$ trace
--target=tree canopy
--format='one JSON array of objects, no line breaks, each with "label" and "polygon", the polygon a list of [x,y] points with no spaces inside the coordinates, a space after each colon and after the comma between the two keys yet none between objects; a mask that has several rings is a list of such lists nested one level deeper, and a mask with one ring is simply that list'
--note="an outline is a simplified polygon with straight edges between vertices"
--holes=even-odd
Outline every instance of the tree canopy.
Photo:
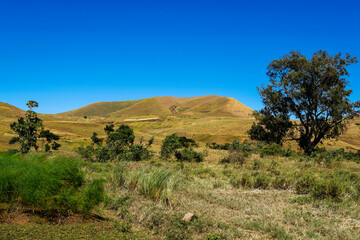
[{"label": "tree canopy", "polygon": [[267,72],[270,82],[267,86],[262,86],[258,91],[265,107],[259,111],[255,112],[255,116],[258,122],[253,124],[252,128],[248,132],[251,139],[269,142],[281,143],[285,140],[293,140],[297,141],[300,147],[307,154],[311,154],[317,145],[326,139],[336,138],[344,131],[349,120],[359,113],[360,102],[351,102],[349,98],[352,92],[349,86],[347,66],[357,62],[357,59],[347,54],[344,56],[340,53],[333,56],[325,51],[320,50],[314,53],[311,59],[308,59],[299,52],[292,52],[280,59],[272,61],[267,68]]}]

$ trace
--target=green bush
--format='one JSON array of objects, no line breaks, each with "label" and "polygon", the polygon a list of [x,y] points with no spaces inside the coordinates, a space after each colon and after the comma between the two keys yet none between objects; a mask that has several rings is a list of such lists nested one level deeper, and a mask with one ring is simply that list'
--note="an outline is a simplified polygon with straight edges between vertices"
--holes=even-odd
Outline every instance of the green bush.
[{"label": "green bush", "polygon": [[204,158],[203,154],[195,151],[191,148],[186,148],[180,151],[175,151],[175,156],[177,160],[181,162],[185,161],[192,162],[201,162],[205,159]]},{"label": "green bush", "polygon": [[161,150],[160,154],[162,158],[167,159],[172,157],[178,149],[196,147],[198,147],[198,144],[192,139],[191,139],[184,137],[180,137],[175,133],[172,134],[167,136],[166,136],[162,143]]},{"label": "green bush", "polygon": [[229,150],[231,148],[231,144],[230,143],[220,144],[215,143],[217,142],[213,142],[211,143],[206,143],[206,147],[211,148],[209,149],[225,150]]},{"label": "green bush", "polygon": [[252,143],[248,143],[246,140],[242,143],[238,142],[240,141],[235,140],[231,145],[229,149],[229,153],[228,156],[219,161],[221,162],[219,163],[233,163],[241,165],[243,165],[248,157],[251,155],[255,148],[254,148]]},{"label": "green bush", "polygon": [[133,130],[129,126],[123,125],[119,126],[117,130],[114,129],[114,125],[110,124],[112,125],[107,125],[104,129],[107,135],[106,141],[106,145],[102,145],[103,139],[97,137],[97,133],[94,132],[91,138],[93,143],[86,147],[80,147],[76,150],[84,159],[89,161],[106,162],[110,160],[129,161],[136,161],[147,160],[153,157],[153,152],[148,149],[152,144],[154,140],[154,137],[150,138],[147,144],[142,144],[143,138],[140,138],[140,143],[134,144],[135,136]]},{"label": "green bush", "polygon": [[104,195],[105,197],[104,188],[104,180],[102,180],[96,179],[98,180],[94,180],[87,185],[83,190],[81,198],[82,202],[81,200],[82,209],[84,213],[88,214],[91,209],[95,206],[99,204],[104,201]]},{"label": "green bush", "polygon": [[[21,157],[14,155],[4,154],[0,154],[0,202],[15,204],[19,204],[30,207],[45,210],[55,210],[63,213],[69,211],[88,211],[100,202],[98,200],[87,205],[86,210],[82,206],[82,200],[87,193],[83,191],[88,187],[85,183],[84,177],[85,173],[81,169],[81,160],[74,158],[59,156],[48,158],[46,154],[30,154],[25,157]],[[93,193],[100,189],[93,189]],[[97,194],[101,194],[100,190]],[[98,182],[97,186],[101,185]]]},{"label": "green bush", "polygon": [[125,160],[130,161],[137,161],[148,160],[152,158],[154,154],[154,153],[145,146],[141,144],[133,144],[125,155]]},{"label": "green bush", "polygon": [[272,144],[262,148],[260,151],[260,157],[269,156],[281,156],[283,154],[283,150],[281,146],[281,145],[276,144]]}]

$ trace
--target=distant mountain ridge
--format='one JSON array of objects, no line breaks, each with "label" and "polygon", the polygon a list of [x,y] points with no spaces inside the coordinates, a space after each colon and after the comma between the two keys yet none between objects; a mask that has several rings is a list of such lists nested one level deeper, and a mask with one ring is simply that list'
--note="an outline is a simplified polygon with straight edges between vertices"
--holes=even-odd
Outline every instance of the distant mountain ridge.
[{"label": "distant mountain ridge", "polygon": [[[191,97],[173,97],[169,96],[163,97],[154,97],[137,100],[109,102],[101,102],[93,103],[77,109],[59,114],[60,115],[84,117],[85,116],[121,117],[148,116],[163,116],[173,114],[187,116],[225,116],[234,117],[249,118],[253,110],[245,105],[234,99],[229,97],[225,97],[214,95],[205,95],[207,96]],[[170,110],[175,108],[175,111]]]}]

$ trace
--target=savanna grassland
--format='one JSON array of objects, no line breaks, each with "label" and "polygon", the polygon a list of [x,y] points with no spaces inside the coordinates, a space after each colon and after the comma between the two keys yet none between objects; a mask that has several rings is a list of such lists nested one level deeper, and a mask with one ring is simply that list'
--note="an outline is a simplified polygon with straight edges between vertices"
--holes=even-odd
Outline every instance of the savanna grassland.
[{"label": "savanna grassland", "polygon": [[[358,118],[350,124],[347,132],[336,141],[326,142],[327,150],[321,149],[310,157],[297,152],[295,145],[285,144],[284,148],[243,141],[248,138],[246,133],[255,119],[244,116],[242,105],[222,98],[206,97],[205,98],[185,100],[154,99],[104,106],[55,115],[40,115],[45,127],[60,135],[61,151],[31,153],[25,156],[2,153],[0,159],[12,159],[12,161],[3,160],[0,186],[18,186],[19,191],[1,189],[0,238],[5,239],[360,239],[360,157],[357,151],[360,146],[360,122]],[[135,143],[139,143],[142,135],[146,141],[155,135],[155,141],[149,148],[152,154],[150,159],[137,161],[109,160],[100,161],[95,158],[84,158],[77,150],[79,146],[88,146],[91,142],[90,136],[97,131],[99,138],[107,138],[103,127],[111,123],[117,127],[122,124],[130,126],[135,132]],[[161,157],[162,141],[172,133],[195,140],[199,146],[192,148],[204,157],[200,161],[185,160],[179,161],[179,157],[172,155],[168,158]],[[13,133],[8,126],[23,112],[14,108],[0,117],[0,151],[15,147],[7,144]],[[212,149],[205,143],[230,143],[230,150]],[[15,161],[24,177],[16,181]],[[195,215],[190,222],[181,220],[187,212]],[[142,115],[134,109],[153,109]],[[176,103],[178,111],[169,112],[169,108]],[[37,189],[38,181],[45,191]],[[11,193],[13,197],[5,196],[4,192]],[[135,108],[133,104],[140,104],[140,108]],[[100,109],[107,109],[105,113]]]}]

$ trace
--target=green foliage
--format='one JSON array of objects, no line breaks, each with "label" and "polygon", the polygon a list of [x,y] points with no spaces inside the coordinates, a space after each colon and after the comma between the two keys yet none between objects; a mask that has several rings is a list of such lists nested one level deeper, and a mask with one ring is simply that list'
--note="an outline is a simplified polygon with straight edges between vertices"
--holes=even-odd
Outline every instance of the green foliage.
[{"label": "green foliage", "polygon": [[101,145],[103,141],[103,139],[96,136],[99,135],[95,132],[93,132],[93,134],[91,138],[92,142],[97,145]]},{"label": "green foliage", "polygon": [[214,142],[210,143],[206,143],[206,147],[207,147],[211,149],[224,150],[229,150],[231,147],[231,143],[219,144],[215,143],[217,142]]},{"label": "green foliage", "polygon": [[82,211],[86,214],[88,214],[93,207],[99,204],[104,201],[104,195],[105,197],[104,188],[104,180],[102,180],[96,179],[98,180],[94,180],[91,182],[83,189],[81,199]]},{"label": "green foliage", "polygon": [[[31,110],[34,107],[38,107],[38,103],[31,100],[26,103],[30,110],[26,111],[25,118],[22,117],[18,119],[18,122],[14,122],[9,125],[11,129],[18,134],[18,137],[14,137],[10,139],[9,144],[20,143],[20,149],[22,153],[28,153],[33,147],[36,151],[40,147],[36,144],[38,139],[43,139],[43,146],[45,141],[48,143],[45,146],[45,151],[49,151],[49,144],[54,140],[59,140],[59,136],[52,133],[48,130],[43,130],[43,124],[42,120],[38,117],[36,112]],[[57,150],[61,145],[55,142],[54,141],[52,146],[53,150]]]},{"label": "green foliage", "polygon": [[25,158],[14,155],[4,154],[0,154],[0,202],[23,205],[44,210],[54,210],[63,213],[70,211],[76,212],[77,211],[87,212],[102,201],[103,192],[102,183],[95,181],[87,185],[85,184],[84,173],[81,169],[81,161],[77,159],[73,158],[59,156],[48,158],[44,155],[34,154],[29,155]]},{"label": "green foliage", "polygon": [[179,176],[174,170],[168,169],[162,169],[156,168],[158,169],[150,170],[144,169],[140,171],[137,177],[138,181],[138,186],[140,194],[145,196],[154,201],[161,201],[166,204],[169,204],[169,193],[173,190],[177,188],[180,180]]},{"label": "green foliage", "polygon": [[173,134],[166,136],[162,143],[161,150],[160,155],[161,153],[161,157],[166,159],[170,158],[175,154],[176,150],[183,148],[196,147],[198,147],[197,143],[192,139],[191,139],[184,137],[180,137],[175,133],[174,132]]},{"label": "green foliage", "polygon": [[128,153],[125,155],[125,159],[129,161],[137,161],[148,160],[152,158],[154,154],[153,152],[148,149],[148,145],[149,147],[150,145],[137,144],[133,144],[130,148]]},{"label": "green foliage", "polygon": [[255,151],[255,148],[252,143],[247,142],[247,140],[246,140],[242,143],[238,142],[240,141],[235,140],[231,145],[229,149],[229,155],[220,161],[222,163],[234,163],[242,165],[244,164],[246,159]]},{"label": "green foliage", "polygon": [[260,155],[261,157],[268,156],[281,156],[283,152],[283,150],[281,146],[277,144],[272,144],[265,147],[263,147],[260,151]]},{"label": "green foliage", "polygon": [[116,159],[120,161],[138,161],[151,159],[153,156],[153,152],[149,148],[152,144],[154,140],[154,137],[150,138],[147,144],[142,144],[143,138],[141,138],[138,144],[134,143],[135,136],[133,130],[128,126],[124,125],[120,125],[116,131],[114,128],[114,124],[106,125],[104,130],[107,135],[106,144],[102,145],[104,139],[98,137],[97,133],[94,132],[91,138],[93,143],[86,147],[82,147],[82,146],[77,149],[78,153],[86,160],[90,161],[105,162]]},{"label": "green foliage", "polygon": [[107,134],[106,144],[110,145],[115,142],[121,142],[123,145],[128,146],[132,145],[134,143],[135,137],[133,129],[126,125],[120,125],[118,129],[116,130],[113,129],[110,124],[110,128],[109,126],[106,126],[105,131]]},{"label": "green foliage", "polygon": [[181,162],[185,161],[192,162],[201,162],[205,159],[204,158],[203,154],[195,151],[191,148],[184,148],[183,150],[179,151],[175,151],[175,156],[177,160]]},{"label": "green foliage", "polygon": [[[269,64],[267,73],[271,83],[258,89],[260,95],[265,106],[263,109],[255,113],[258,123],[254,124],[248,133],[252,139],[267,142],[281,144],[287,138],[297,141],[300,148],[302,148],[307,155],[311,155],[314,151],[316,146],[324,140],[338,137],[346,127],[347,122],[358,114],[358,110],[360,106],[360,102],[352,103],[349,98],[352,92],[349,88],[349,83],[346,79],[349,75],[346,67],[357,62],[356,58],[349,55],[342,57],[340,53],[334,56],[329,55],[326,51],[321,50],[313,54],[312,58],[308,59],[299,52],[292,52],[278,60],[274,60]],[[290,117],[298,119],[300,121],[291,121]]]}]

